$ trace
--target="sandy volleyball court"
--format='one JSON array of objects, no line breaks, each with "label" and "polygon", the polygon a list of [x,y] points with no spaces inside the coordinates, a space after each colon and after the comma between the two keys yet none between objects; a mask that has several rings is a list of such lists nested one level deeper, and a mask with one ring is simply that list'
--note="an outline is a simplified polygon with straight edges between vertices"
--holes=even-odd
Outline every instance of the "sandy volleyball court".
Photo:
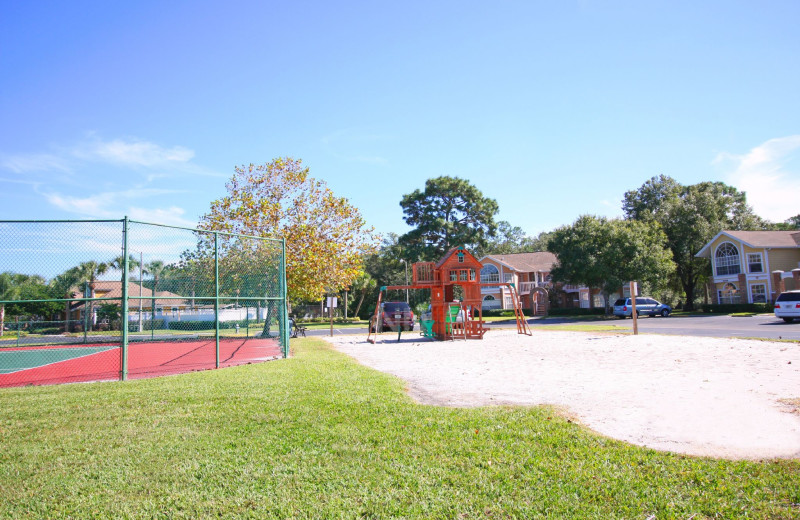
[{"label": "sandy volleyball court", "polygon": [[506,404],[527,405],[551,404],[559,407],[590,428],[607,436],[643,446],[687,454],[729,458],[800,458],[800,411],[785,401],[800,398],[800,345],[794,343],[655,335],[624,335],[534,330],[532,336],[517,335],[515,330],[490,330],[482,341],[433,342],[407,333],[399,344],[394,334],[382,334],[375,345],[366,342],[366,336],[356,335],[327,338],[340,350],[365,365],[407,380],[409,394],[420,402],[433,405],[465,407]]}]

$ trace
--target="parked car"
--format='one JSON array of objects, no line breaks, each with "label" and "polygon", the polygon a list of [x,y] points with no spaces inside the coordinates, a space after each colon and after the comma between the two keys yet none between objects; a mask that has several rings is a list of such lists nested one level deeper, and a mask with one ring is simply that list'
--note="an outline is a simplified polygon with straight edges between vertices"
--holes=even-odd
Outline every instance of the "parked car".
[{"label": "parked car", "polygon": [[[635,299],[637,315],[645,315],[654,316],[658,315],[666,317],[671,313],[672,309],[669,305],[661,303],[654,299],[645,297],[638,297]],[[632,305],[631,298],[621,298],[614,303],[613,314],[623,319],[632,316]]]},{"label": "parked car", "polygon": [[776,317],[781,318],[788,323],[792,322],[796,318],[800,319],[800,290],[794,290],[781,293],[776,300],[774,307],[774,313]]},{"label": "parked car", "polygon": [[[415,316],[407,302],[382,302],[380,308],[378,315],[380,326],[382,331],[398,331],[401,327],[403,331],[411,331],[414,327]],[[375,314],[370,319],[370,331],[376,332]]]}]

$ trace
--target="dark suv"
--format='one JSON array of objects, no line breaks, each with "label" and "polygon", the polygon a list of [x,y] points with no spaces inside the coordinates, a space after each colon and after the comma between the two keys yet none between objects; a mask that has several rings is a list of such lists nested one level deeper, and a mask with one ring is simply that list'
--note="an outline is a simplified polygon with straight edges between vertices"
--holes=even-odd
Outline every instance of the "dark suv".
[{"label": "dark suv", "polygon": [[[672,309],[669,305],[663,304],[651,298],[641,297],[636,297],[636,306],[637,316],[646,314],[650,316],[654,316],[659,315],[665,317],[669,315]],[[618,317],[623,319],[632,315],[632,311],[631,298],[621,298],[614,303],[613,310],[613,314]]]},{"label": "dark suv", "polygon": [[[404,331],[409,331],[413,330],[415,317],[407,302],[382,302],[380,308],[378,315],[379,324],[381,331],[396,331],[400,329]],[[375,314],[370,319],[370,331],[376,332],[375,319]]]}]

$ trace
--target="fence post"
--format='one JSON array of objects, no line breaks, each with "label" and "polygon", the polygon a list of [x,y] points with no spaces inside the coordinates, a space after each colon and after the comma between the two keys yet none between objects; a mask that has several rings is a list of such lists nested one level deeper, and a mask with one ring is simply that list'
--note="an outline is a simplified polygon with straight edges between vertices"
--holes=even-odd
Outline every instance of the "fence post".
[{"label": "fence post", "polygon": [[92,297],[91,287],[88,281],[84,283],[84,288],[83,313],[84,317],[83,322],[83,328],[84,344],[88,343],[87,337],[88,331],[89,317],[90,319],[88,310],[91,302],[88,298]]},{"label": "fence post", "polygon": [[123,263],[121,315],[122,320],[121,327],[121,352],[120,377],[122,381],[126,381],[128,374],[128,334],[129,318],[128,314],[129,310],[128,295],[129,270],[128,253],[128,218],[126,215],[122,221],[123,227],[123,236],[122,253]]},{"label": "fence post", "polygon": [[215,367],[220,368],[220,339],[219,316],[219,259],[218,255],[219,243],[219,232],[214,232],[214,283],[215,297],[214,301],[215,323]]},{"label": "fence post", "polygon": [[281,341],[283,345],[283,357],[288,359],[289,351],[289,338],[290,336],[287,304],[288,300],[288,295],[286,275],[286,248],[285,239],[281,239],[282,252],[279,265],[280,271],[280,283],[281,309],[281,315],[282,327],[280,327],[281,333]]}]

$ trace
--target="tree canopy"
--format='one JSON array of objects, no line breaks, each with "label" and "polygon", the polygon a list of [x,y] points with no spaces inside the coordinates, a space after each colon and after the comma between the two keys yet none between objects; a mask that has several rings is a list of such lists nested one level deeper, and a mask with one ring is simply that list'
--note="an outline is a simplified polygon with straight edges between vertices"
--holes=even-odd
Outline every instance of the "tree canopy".
[{"label": "tree canopy", "polygon": [[295,299],[312,300],[320,298],[328,291],[337,291],[350,286],[361,271],[363,255],[372,252],[378,243],[372,228],[367,227],[359,211],[345,198],[336,196],[323,181],[311,177],[301,161],[289,157],[275,159],[267,164],[236,167],[235,173],[226,185],[228,195],[211,203],[211,211],[201,218],[201,229],[231,232],[271,238],[283,238],[286,242],[286,272],[289,297]]},{"label": "tree canopy", "polygon": [[583,215],[572,225],[559,228],[552,233],[548,249],[559,258],[551,273],[554,280],[601,289],[605,297],[607,310],[609,303],[609,295],[617,291],[626,283],[633,280],[641,281],[650,291],[664,286],[674,267],[666,250],[666,237],[657,224]]},{"label": "tree canopy", "polygon": [[488,243],[484,249],[478,250],[473,253],[479,256],[486,254],[509,254],[529,252],[543,251],[547,250],[547,244],[549,239],[550,233],[546,232],[542,232],[535,237],[530,236],[525,233],[521,227],[512,225],[506,221],[501,221],[497,223],[497,230],[495,236],[488,239]]},{"label": "tree canopy", "polygon": [[443,176],[426,180],[424,191],[417,190],[403,196],[400,204],[403,209],[405,223],[415,228],[400,237],[399,242],[407,251],[412,261],[430,261],[437,260],[453,247],[461,245],[474,250],[483,249],[487,244],[488,238],[495,235],[497,227],[494,218],[498,211],[498,203],[493,199],[483,196],[482,192],[466,180],[456,177]]},{"label": "tree canopy", "polygon": [[675,274],[686,299],[685,309],[692,310],[696,290],[710,275],[710,266],[707,259],[697,259],[694,255],[721,230],[755,230],[768,228],[769,224],[754,214],[746,202],[746,195],[735,188],[720,182],[704,182],[688,186],[684,186],[668,176],[661,175],[650,179],[638,189],[626,192],[623,202],[623,208],[626,218],[637,221],[658,223],[666,234],[668,247],[676,267]]}]

